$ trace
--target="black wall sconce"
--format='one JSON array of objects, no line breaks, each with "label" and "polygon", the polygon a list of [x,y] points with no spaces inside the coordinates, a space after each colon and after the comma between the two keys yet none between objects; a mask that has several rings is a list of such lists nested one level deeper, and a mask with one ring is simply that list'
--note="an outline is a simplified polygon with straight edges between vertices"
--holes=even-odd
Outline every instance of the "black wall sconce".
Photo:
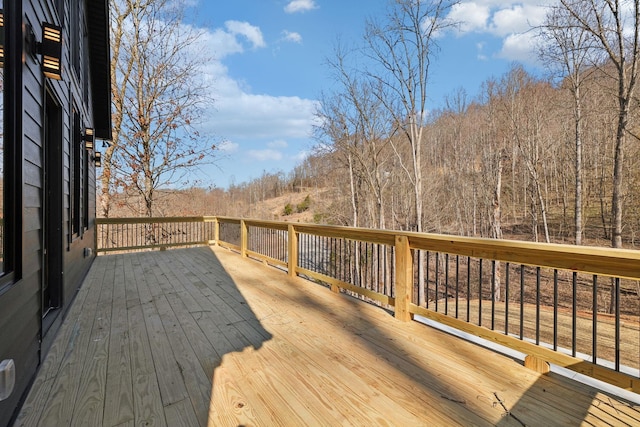
[{"label": "black wall sconce", "polygon": [[62,52],[62,31],[61,27],[43,22],[42,27],[42,41],[40,45],[40,52],[42,55],[42,69],[45,76],[53,79],[60,80],[62,76],[61,56]]},{"label": "black wall sconce", "polygon": [[0,68],[4,68],[4,49],[5,41],[4,20],[4,14],[3,9],[0,9]]},{"label": "black wall sconce", "polygon": [[44,76],[56,80],[61,80],[62,76],[62,65],[61,61],[62,53],[62,29],[58,26],[46,23],[42,23],[42,42],[37,42],[31,26],[27,24],[27,45],[30,46],[32,54],[42,54],[42,62],[41,66]]},{"label": "black wall sconce", "polygon": [[89,151],[94,149],[94,129],[92,128],[85,128],[85,132],[84,133],[83,138],[85,145],[85,149]]},{"label": "black wall sconce", "polygon": [[95,152],[93,158],[96,167],[101,167],[101,152]]}]

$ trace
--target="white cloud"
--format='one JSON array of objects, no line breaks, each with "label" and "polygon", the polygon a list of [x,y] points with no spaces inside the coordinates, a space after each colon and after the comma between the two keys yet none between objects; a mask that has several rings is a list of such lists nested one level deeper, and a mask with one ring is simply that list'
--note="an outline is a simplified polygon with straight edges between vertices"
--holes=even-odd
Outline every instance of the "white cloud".
[{"label": "white cloud", "polygon": [[[222,27],[206,31],[203,40],[206,46],[214,48],[214,60],[202,69],[202,77],[212,82],[211,96],[214,100],[213,107],[203,115],[199,125],[201,132],[212,135],[223,141],[217,146],[221,153],[231,159],[246,159],[250,162],[290,162],[295,158],[297,149],[291,146],[288,141],[305,140],[311,136],[316,119],[317,101],[296,96],[281,96],[276,93],[254,93],[248,83],[230,74],[225,59],[231,55],[246,54],[250,49],[267,46],[259,28],[246,22],[234,21],[226,21]],[[290,36],[289,40],[294,40],[296,36]]]},{"label": "white cloud", "polygon": [[268,147],[274,149],[279,149],[286,148],[288,147],[288,143],[284,140],[280,139],[279,140],[275,140],[267,144]]},{"label": "white cloud", "polygon": [[536,42],[535,37],[532,33],[525,33],[523,34],[511,34],[504,39],[502,48],[498,56],[505,59],[518,61],[527,64],[536,64],[537,56],[532,54],[532,49],[535,45]]},{"label": "white cloud", "polygon": [[485,5],[480,5],[474,2],[467,2],[463,3],[459,3],[453,6],[449,16],[452,21],[460,23],[459,32],[464,33],[479,31],[484,31],[487,27],[490,16],[490,8]]},{"label": "white cloud", "polygon": [[452,7],[449,17],[452,21],[459,22],[457,34],[461,36],[469,33],[484,34],[502,39],[502,46],[500,52],[484,52],[484,45],[478,47],[478,58],[484,60],[492,56],[526,62],[531,62],[534,56],[535,42],[534,38],[530,33],[533,28],[543,23],[547,10],[547,6],[554,0],[527,0],[521,1],[483,0],[476,0],[468,1],[464,0]]},{"label": "white cloud", "polygon": [[205,32],[200,39],[215,56],[219,60],[233,54],[244,53],[247,41],[251,49],[262,48],[266,46],[262,33],[259,27],[254,26],[247,22],[243,22],[230,20],[225,23],[224,28],[218,28],[212,31]]},{"label": "white cloud", "polygon": [[283,156],[281,152],[275,150],[269,149],[265,149],[263,150],[249,150],[248,153],[249,158],[258,161],[278,161],[282,160]]},{"label": "white cloud", "polygon": [[238,151],[239,147],[239,144],[226,140],[224,140],[217,146],[218,150],[219,150],[226,153],[232,153]]},{"label": "white cloud", "polygon": [[[258,139],[305,138],[309,137],[314,123],[314,113],[316,109],[316,101],[295,97],[275,96],[264,94],[253,94],[243,91],[237,84],[234,89],[229,87],[221,88],[227,92],[223,95],[215,96],[216,102],[216,111],[207,121],[212,131],[223,136],[232,135],[236,138]],[[228,83],[234,83],[228,79]]]},{"label": "white cloud", "polygon": [[235,35],[227,32],[221,29],[217,29],[212,33],[210,33],[205,36],[203,42],[207,42],[211,49],[215,54],[217,59],[221,59],[229,55],[243,52],[243,47]]},{"label": "white cloud", "polygon": [[252,25],[247,22],[243,22],[231,20],[225,22],[225,26],[229,32],[235,36],[239,35],[244,36],[247,40],[251,42],[253,48],[258,48],[265,47],[266,44],[263,38],[260,28]]},{"label": "white cloud", "polygon": [[507,2],[495,0],[478,0],[476,1],[463,1],[455,5],[448,16],[452,21],[460,23],[459,33],[464,34],[471,32],[480,33],[488,33],[496,36],[503,37],[516,33],[522,33],[543,22],[546,12],[546,4],[550,3],[550,0],[543,1],[539,0],[514,2]]},{"label": "white cloud", "polygon": [[318,8],[314,0],[292,0],[286,5],[284,9],[286,13],[291,13],[304,12]]},{"label": "white cloud", "polygon": [[485,43],[483,42],[478,42],[476,45],[477,50],[478,54],[477,53],[477,58],[482,61],[486,61],[489,59],[485,53],[484,54]]},{"label": "white cloud", "polygon": [[522,33],[528,31],[533,27],[541,24],[544,20],[546,12],[546,7],[542,6],[516,5],[510,8],[506,8],[496,11],[493,16],[490,28],[495,35],[501,36],[505,36],[516,33]]},{"label": "white cloud", "polygon": [[284,39],[284,40],[300,44],[302,43],[302,37],[299,33],[295,32],[290,32],[286,30],[283,31]]}]

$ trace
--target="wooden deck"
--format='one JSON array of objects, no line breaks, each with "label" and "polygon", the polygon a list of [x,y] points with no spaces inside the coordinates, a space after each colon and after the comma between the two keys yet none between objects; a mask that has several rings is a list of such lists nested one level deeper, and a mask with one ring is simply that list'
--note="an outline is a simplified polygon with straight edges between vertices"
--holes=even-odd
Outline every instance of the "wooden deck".
[{"label": "wooden deck", "polygon": [[284,273],[219,248],[198,248],[104,256],[97,258],[42,367],[15,425],[20,426],[193,426],[350,425],[375,426],[466,425],[532,426],[537,425],[640,425],[640,407],[556,375],[541,376],[521,366],[519,362],[415,322],[402,323],[383,310],[298,278],[292,280]]}]

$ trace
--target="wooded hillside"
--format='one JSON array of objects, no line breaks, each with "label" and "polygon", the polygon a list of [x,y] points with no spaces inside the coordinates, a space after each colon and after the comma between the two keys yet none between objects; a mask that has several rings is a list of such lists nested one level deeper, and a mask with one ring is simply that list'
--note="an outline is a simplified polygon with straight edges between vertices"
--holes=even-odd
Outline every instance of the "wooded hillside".
[{"label": "wooded hillside", "polygon": [[[467,100],[462,91],[448,100],[448,108],[435,112],[426,128],[422,163],[424,180],[423,194],[425,231],[484,237],[494,237],[497,208],[503,237],[544,241],[548,232],[549,241],[573,243],[575,235],[575,144],[570,95],[565,87],[535,78],[517,65],[508,74],[484,84],[481,99]],[[319,143],[318,150],[290,173],[266,173],[250,182],[234,185],[227,189],[194,189],[164,193],[158,204],[163,215],[192,215],[210,214],[376,227],[380,224],[379,212],[387,229],[415,230],[411,183],[402,167],[409,155],[400,143],[401,135],[377,140],[376,149],[356,138],[347,143]],[[586,243],[608,246],[610,238],[611,190],[616,111],[602,79],[594,78],[585,91],[583,141],[583,224]],[[640,144],[633,127],[624,159],[624,183],[623,240],[625,246],[636,246],[640,230]],[[132,206],[127,215],[135,214],[136,202],[119,197],[121,207]],[[297,210],[308,196],[309,203]],[[292,212],[284,214],[289,204]]]},{"label": "wooded hillside", "polygon": [[[316,151],[290,173],[267,172],[252,181],[222,189],[167,192],[154,188],[153,215],[210,214],[274,219],[280,218],[367,227],[446,233],[469,236],[635,247],[640,231],[640,130],[637,119],[640,114],[636,85],[640,78],[640,2],[621,6],[619,1],[565,0],[549,6],[545,23],[535,30],[540,37],[540,57],[553,77],[545,79],[532,75],[516,64],[504,75],[484,82],[477,97],[470,99],[462,89],[450,95],[441,110],[430,109],[429,70],[437,50],[438,34],[459,25],[447,18],[455,3],[445,0],[422,2],[400,0],[389,3],[388,15],[378,21],[368,21],[361,45],[352,49],[338,44],[326,67],[334,75],[335,87],[319,98]],[[136,185],[116,187],[112,215],[125,206],[134,216],[143,212],[142,194],[130,196]],[[113,188],[103,182],[103,190]]]}]

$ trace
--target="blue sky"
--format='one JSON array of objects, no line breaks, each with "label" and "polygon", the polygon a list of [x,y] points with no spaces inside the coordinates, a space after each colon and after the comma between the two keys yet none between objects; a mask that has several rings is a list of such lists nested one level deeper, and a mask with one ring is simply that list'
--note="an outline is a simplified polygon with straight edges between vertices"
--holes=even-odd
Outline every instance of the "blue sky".
[{"label": "blue sky", "polygon": [[[311,136],[317,99],[322,91],[330,91],[332,82],[324,60],[331,55],[338,36],[345,44],[361,44],[366,19],[370,17],[384,17],[388,0],[239,0],[227,1],[191,0],[193,6],[190,24],[205,30],[204,39],[215,60],[203,72],[213,79],[214,107],[203,116],[202,130],[216,137],[219,145],[215,167],[206,167],[200,178],[202,186],[226,187],[233,182],[238,184],[260,176],[264,172],[290,171],[309,153],[315,142]],[[438,42],[441,50],[436,57],[431,70],[430,97],[432,109],[442,106],[445,97],[463,87],[470,97],[476,96],[482,82],[491,77],[501,77],[515,60],[535,71],[536,65],[530,26],[540,24],[544,16],[544,0],[512,2],[497,0],[463,1],[451,10],[451,18],[461,22],[460,28],[441,35]]]}]

